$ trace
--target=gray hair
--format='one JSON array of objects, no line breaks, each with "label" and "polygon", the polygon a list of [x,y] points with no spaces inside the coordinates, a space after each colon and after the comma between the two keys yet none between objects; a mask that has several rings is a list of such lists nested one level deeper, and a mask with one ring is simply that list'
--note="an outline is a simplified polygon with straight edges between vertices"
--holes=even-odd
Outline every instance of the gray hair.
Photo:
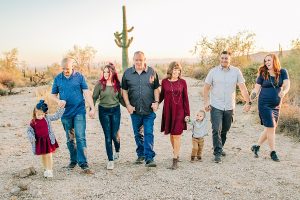
[{"label": "gray hair", "polygon": [[74,59],[69,57],[67,57],[63,58],[63,60],[61,61],[61,65],[62,67],[66,65],[65,64],[71,61],[74,62]]},{"label": "gray hair", "polygon": [[144,52],[140,51],[136,51],[134,54],[134,56],[138,55],[139,54],[144,56],[145,58]]}]

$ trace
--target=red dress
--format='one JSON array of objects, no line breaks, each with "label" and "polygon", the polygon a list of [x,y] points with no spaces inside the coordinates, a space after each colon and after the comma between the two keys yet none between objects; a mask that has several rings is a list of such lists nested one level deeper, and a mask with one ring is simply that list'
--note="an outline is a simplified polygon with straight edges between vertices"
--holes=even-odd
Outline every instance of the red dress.
[{"label": "red dress", "polygon": [[161,103],[164,99],[164,103],[162,115],[161,132],[164,132],[165,134],[178,135],[182,134],[183,130],[187,130],[187,126],[184,120],[186,116],[190,116],[189,102],[188,98],[186,81],[182,79],[179,79],[176,81],[171,82],[171,81],[167,79],[163,79],[162,81],[160,99]]},{"label": "red dress", "polygon": [[53,152],[59,147],[57,142],[55,139],[55,144],[51,144],[51,139],[50,141],[48,126],[47,122],[45,118],[41,119],[37,119],[31,122],[30,125],[33,129],[34,129],[36,142],[35,141],[36,147],[36,155],[40,155],[47,154]]}]

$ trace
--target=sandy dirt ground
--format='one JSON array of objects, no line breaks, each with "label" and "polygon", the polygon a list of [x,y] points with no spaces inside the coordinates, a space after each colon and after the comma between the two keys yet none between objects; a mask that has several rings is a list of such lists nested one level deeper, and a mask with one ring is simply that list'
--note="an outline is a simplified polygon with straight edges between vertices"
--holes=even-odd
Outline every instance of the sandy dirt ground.
[{"label": "sandy dirt ground", "polygon": [[[192,146],[190,130],[184,132],[182,140],[182,147],[180,157],[179,169],[175,170],[166,169],[172,164],[172,152],[169,137],[160,133],[160,128],[162,105],[157,113],[157,117],[155,121],[155,145],[157,168],[147,168],[143,165],[134,165],[133,162],[136,158],[135,149],[135,144],[129,115],[124,107],[122,108],[121,131],[121,148],[120,159],[115,164],[115,169],[110,171],[106,170],[107,157],[106,157],[103,132],[98,119],[87,119],[87,132],[88,158],[90,167],[96,173],[92,175],[81,174],[81,169],[77,166],[72,172],[62,168],[69,163],[69,154],[67,149],[65,135],[60,120],[53,123],[53,127],[60,147],[54,156],[54,178],[46,180],[43,176],[43,170],[40,163],[40,158],[32,155],[30,145],[26,135],[26,128],[31,118],[31,112],[37,101],[35,94],[36,88],[22,88],[19,95],[0,97],[0,179],[0,199],[128,199],[261,199],[300,199],[300,144],[285,135],[277,135],[276,142],[277,149],[281,162],[273,162],[270,158],[267,144],[261,147],[260,158],[255,158],[250,150],[251,145],[257,141],[259,134],[263,127],[259,125],[255,109],[247,113],[242,113],[242,106],[237,106],[235,114],[235,120],[228,135],[227,143],[224,148],[227,154],[221,165],[213,162],[211,133],[205,139],[203,162],[189,162]],[[187,77],[188,88],[191,111],[193,117],[197,110],[203,107],[203,100],[200,94],[204,83]],[[37,174],[24,178],[15,176],[22,170],[32,166],[36,169]]]}]

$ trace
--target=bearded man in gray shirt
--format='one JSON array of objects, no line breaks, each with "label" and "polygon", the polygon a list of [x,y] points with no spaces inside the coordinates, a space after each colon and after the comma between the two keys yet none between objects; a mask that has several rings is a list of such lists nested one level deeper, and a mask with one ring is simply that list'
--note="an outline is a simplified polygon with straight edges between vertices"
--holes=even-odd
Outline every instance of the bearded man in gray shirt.
[{"label": "bearded man in gray shirt", "polygon": [[[245,84],[245,80],[239,68],[230,65],[231,53],[227,51],[222,51],[220,58],[220,65],[215,67],[210,70],[205,80],[205,84],[203,90],[205,111],[211,111],[212,134],[213,140],[214,156],[214,160],[217,164],[222,162],[221,157],[226,155],[224,151],[223,152],[223,147],[226,141],[227,135],[232,123],[235,106],[236,90],[236,85],[238,85],[242,95],[246,103],[244,107],[244,111],[249,112],[251,105],[249,94]],[[210,98],[207,97],[210,93]]]}]

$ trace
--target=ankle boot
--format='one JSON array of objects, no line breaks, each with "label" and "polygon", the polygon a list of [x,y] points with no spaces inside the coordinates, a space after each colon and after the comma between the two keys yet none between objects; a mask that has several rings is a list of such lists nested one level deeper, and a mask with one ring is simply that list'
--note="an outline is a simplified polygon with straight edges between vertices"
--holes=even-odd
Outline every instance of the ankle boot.
[{"label": "ankle boot", "polygon": [[253,152],[256,158],[258,158],[258,154],[260,147],[259,145],[253,145],[251,148],[251,149]]},{"label": "ankle boot", "polygon": [[178,168],[178,159],[177,158],[173,158],[173,163],[171,169],[174,170]]},{"label": "ankle boot", "polygon": [[276,153],[276,151],[272,151],[270,154],[271,159],[274,161],[279,162],[280,161]]}]

